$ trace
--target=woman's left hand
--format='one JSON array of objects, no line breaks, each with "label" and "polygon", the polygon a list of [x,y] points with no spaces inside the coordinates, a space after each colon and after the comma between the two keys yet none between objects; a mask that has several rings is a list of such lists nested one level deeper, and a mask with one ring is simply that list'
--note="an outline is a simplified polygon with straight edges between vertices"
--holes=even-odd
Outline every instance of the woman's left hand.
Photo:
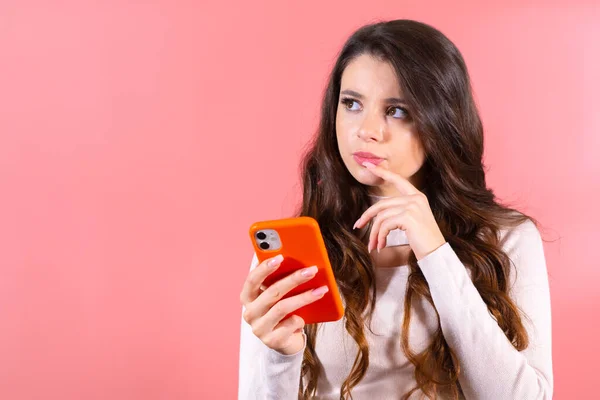
[{"label": "woman's left hand", "polygon": [[370,170],[373,174],[394,185],[402,195],[381,200],[376,203],[366,210],[356,222],[353,228],[362,228],[369,220],[374,219],[369,238],[368,251],[377,248],[378,251],[386,246],[386,239],[389,232],[397,228],[405,231],[410,245],[417,259],[421,259],[443,245],[446,241],[431,211],[426,195],[421,192],[406,179],[397,174],[378,166],[365,162],[363,165]]}]

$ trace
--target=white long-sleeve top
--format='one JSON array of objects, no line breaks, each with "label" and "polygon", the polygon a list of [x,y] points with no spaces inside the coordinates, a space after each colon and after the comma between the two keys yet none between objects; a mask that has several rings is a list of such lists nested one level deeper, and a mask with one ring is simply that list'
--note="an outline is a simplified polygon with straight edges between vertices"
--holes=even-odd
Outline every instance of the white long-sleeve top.
[{"label": "white long-sleeve top", "polygon": [[[502,238],[507,238],[502,247],[514,264],[511,274],[511,297],[528,318],[522,318],[531,344],[520,353],[513,347],[490,313],[471,280],[470,275],[450,245],[447,243],[417,262],[428,283],[434,304],[439,314],[443,336],[460,361],[461,371],[459,380],[466,399],[515,400],[552,399],[553,379],[551,345],[551,310],[548,277],[541,236],[535,225],[529,220],[511,230],[501,232]],[[400,347],[400,336],[408,269],[406,265],[389,268],[376,268],[377,298],[372,323],[373,334],[366,328],[365,332],[370,348],[370,364],[365,376],[352,390],[353,400],[378,400],[397,399],[415,386],[413,365],[408,361]],[[239,400],[261,399],[297,400],[303,351],[290,355],[283,355],[267,347],[253,334],[249,325],[242,318],[239,373]],[[324,368],[319,378],[316,399],[339,399],[340,388],[350,371],[359,347],[346,331],[343,320],[320,324],[316,339],[316,353]],[[416,352],[423,350],[438,327],[434,308],[425,300],[413,301],[409,340],[410,348]],[[251,262],[251,270],[258,265],[256,255]],[[423,393],[416,391],[411,398],[418,398]]]}]

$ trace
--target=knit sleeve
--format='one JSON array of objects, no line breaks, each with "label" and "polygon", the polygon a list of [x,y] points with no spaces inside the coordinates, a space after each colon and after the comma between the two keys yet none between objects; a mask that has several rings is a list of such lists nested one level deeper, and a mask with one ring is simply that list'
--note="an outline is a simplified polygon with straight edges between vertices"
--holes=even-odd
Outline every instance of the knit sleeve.
[{"label": "knit sleeve", "polygon": [[512,262],[511,282],[512,288],[509,294],[526,317],[522,319],[529,338],[529,346],[523,351],[516,350],[490,313],[462,263],[450,245],[446,243],[422,259],[418,263],[429,285],[434,304],[439,314],[442,332],[448,344],[454,351],[460,363],[461,370],[459,381],[466,399],[529,399],[552,399],[553,379],[551,345],[551,309],[548,276],[543,246],[540,234],[533,222],[528,220],[509,232],[504,248]]}]

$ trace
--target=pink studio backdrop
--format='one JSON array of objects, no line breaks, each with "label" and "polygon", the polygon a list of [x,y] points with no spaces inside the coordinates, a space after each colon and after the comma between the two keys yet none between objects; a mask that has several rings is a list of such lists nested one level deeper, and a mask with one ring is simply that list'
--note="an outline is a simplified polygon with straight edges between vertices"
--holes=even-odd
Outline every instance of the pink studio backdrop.
[{"label": "pink studio backdrop", "polygon": [[370,1],[319,2],[192,2],[157,0],[150,3],[4,0],[0,8],[0,399],[232,399],[236,397],[240,312],[238,294],[252,255],[246,229],[255,220],[288,216],[298,198],[297,166],[300,150],[314,131],[325,77],[343,41],[356,27],[379,18],[415,18],[435,25],[456,42],[468,62],[485,126],[489,183],[500,196],[541,219],[551,280],[556,398],[573,399],[595,392],[599,346],[600,264],[596,255],[599,218],[596,204],[600,189],[600,117],[598,106],[600,59],[600,16],[592,1],[478,3]]}]

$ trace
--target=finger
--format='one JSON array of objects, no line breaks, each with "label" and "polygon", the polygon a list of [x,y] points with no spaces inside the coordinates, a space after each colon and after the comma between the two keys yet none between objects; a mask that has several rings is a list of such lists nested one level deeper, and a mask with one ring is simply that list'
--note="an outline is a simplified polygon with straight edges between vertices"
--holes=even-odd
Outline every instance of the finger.
[{"label": "finger", "polygon": [[297,315],[291,315],[290,317],[283,320],[274,328],[273,332],[282,335],[288,336],[302,331],[305,326],[305,322],[303,318]]},{"label": "finger", "polygon": [[272,331],[267,333],[263,336],[262,340],[269,348],[284,349],[289,339],[293,334],[301,332],[305,325],[305,321],[300,317],[296,315],[293,315],[288,318],[286,318],[277,325]]},{"label": "finger", "polygon": [[271,285],[255,299],[252,303],[248,305],[245,315],[249,321],[259,318],[266,314],[280,299],[296,287],[312,279],[318,273],[318,267],[312,266],[295,272]]},{"label": "finger", "polygon": [[327,286],[323,286],[316,289],[306,291],[302,293],[282,300],[278,302],[266,313],[264,317],[258,320],[257,323],[261,328],[263,330],[272,330],[289,314],[297,310],[322,298],[327,291],[329,290]]},{"label": "finger", "polygon": [[[369,254],[372,249],[378,248],[378,244],[379,242],[378,238],[382,223],[387,219],[402,213],[404,209],[396,207],[397,208],[389,208],[381,212],[373,219],[373,223],[371,229],[369,239],[368,246]],[[386,235],[384,238],[388,237]]]},{"label": "finger", "polygon": [[240,296],[240,302],[245,306],[246,306],[257,298],[260,293],[260,289],[265,278],[273,272],[280,266],[283,259],[283,255],[278,255],[274,257],[266,260],[257,267],[250,271],[244,283]]},{"label": "finger", "polygon": [[371,206],[366,210],[363,213],[355,223],[354,228],[360,228],[366,224],[370,220],[376,216],[383,211],[390,208],[395,207],[401,207],[407,205],[411,201],[409,197],[401,196],[403,197],[395,197],[388,199],[381,200]]},{"label": "finger", "polygon": [[393,184],[402,194],[407,195],[414,194],[420,191],[411,183],[405,178],[397,174],[382,167],[368,162],[364,162],[363,165],[370,171],[377,176]]},{"label": "finger", "polygon": [[377,249],[378,251],[385,246],[387,236],[392,230],[397,229],[406,230],[406,225],[407,213],[404,211],[399,214],[395,216],[385,219],[382,223],[379,231],[379,235],[377,239]]}]

